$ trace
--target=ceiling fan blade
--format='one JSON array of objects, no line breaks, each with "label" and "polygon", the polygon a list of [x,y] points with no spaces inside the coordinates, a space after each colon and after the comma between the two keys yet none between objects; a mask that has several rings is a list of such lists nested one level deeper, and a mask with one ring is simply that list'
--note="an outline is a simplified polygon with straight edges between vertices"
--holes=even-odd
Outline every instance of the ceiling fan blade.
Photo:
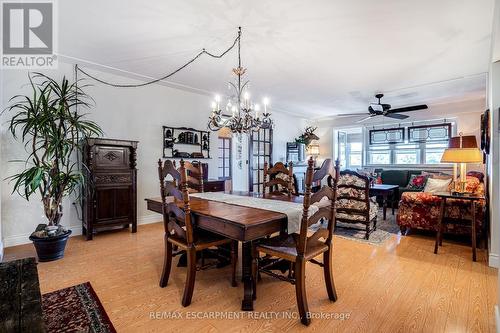
[{"label": "ceiling fan blade", "polygon": [[367,114],[365,113],[349,113],[347,114],[339,114],[335,116],[338,117],[347,117],[360,116],[364,116]]},{"label": "ceiling fan blade", "polygon": [[391,113],[395,113],[408,112],[420,110],[428,109],[428,106],[424,104],[425,105],[418,105],[405,107],[393,109],[391,109],[387,112]]},{"label": "ceiling fan blade", "polygon": [[371,115],[369,116],[364,118],[360,120],[356,121],[356,123],[360,123],[370,119],[378,115]]},{"label": "ceiling fan blade", "polygon": [[388,114],[383,115],[390,118],[402,120],[408,118],[409,116],[401,114],[395,113],[386,113]]}]

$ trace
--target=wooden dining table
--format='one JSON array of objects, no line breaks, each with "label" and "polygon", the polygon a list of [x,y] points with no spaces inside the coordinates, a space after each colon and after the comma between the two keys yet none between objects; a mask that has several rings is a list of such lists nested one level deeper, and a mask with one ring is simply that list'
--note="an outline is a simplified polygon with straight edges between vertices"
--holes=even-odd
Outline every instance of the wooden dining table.
[{"label": "wooden dining table", "polygon": [[[204,199],[192,197],[190,199],[190,208],[194,218],[194,224],[203,229],[219,234],[228,238],[242,242],[242,275],[244,287],[244,293],[241,307],[243,311],[253,311],[253,302],[256,297],[255,286],[255,282],[252,277],[252,242],[278,232],[282,233],[286,233],[287,229],[287,215],[277,212]],[[276,195],[266,194],[264,198],[291,202],[302,203],[303,198],[298,196]],[[162,214],[162,206],[161,197],[156,198],[146,198],[147,205],[147,209]],[[247,192],[239,192],[233,191],[224,193],[236,195],[255,197],[263,197],[262,194]],[[173,200],[173,197],[169,197],[168,200]]]}]

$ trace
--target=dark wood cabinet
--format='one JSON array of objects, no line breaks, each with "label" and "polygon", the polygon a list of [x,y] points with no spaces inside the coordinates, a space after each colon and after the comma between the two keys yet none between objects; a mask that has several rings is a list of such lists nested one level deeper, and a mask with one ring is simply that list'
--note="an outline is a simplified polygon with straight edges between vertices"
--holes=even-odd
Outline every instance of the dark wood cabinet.
[{"label": "dark wood cabinet", "polygon": [[83,200],[83,232],[87,240],[91,240],[95,232],[99,229],[119,226],[132,227],[132,233],[137,231],[137,180],[136,157],[137,141],[130,141],[110,139],[101,139],[93,138],[86,140],[83,144],[83,161],[88,168],[84,175],[86,179]]},{"label": "dark wood cabinet", "polygon": [[204,192],[221,192],[225,191],[225,180],[205,180],[204,183]]}]

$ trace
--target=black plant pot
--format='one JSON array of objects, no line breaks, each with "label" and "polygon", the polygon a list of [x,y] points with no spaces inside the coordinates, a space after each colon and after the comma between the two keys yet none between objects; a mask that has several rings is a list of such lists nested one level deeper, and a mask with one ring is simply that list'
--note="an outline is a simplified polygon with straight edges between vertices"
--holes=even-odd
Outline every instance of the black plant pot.
[{"label": "black plant pot", "polygon": [[72,232],[71,230],[68,230],[64,233],[56,236],[48,237],[37,237],[32,234],[29,238],[34,244],[37,254],[39,262],[44,262],[57,260],[63,258],[66,245],[68,239]]}]

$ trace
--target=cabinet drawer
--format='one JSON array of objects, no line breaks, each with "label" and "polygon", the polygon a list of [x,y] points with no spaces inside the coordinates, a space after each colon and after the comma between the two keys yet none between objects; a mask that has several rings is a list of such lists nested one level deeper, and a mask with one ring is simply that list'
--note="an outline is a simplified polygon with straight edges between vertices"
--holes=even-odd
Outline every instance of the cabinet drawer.
[{"label": "cabinet drawer", "polygon": [[223,180],[219,181],[208,181],[204,182],[204,191],[207,192],[220,192],[225,191],[225,181]]},{"label": "cabinet drawer", "polygon": [[132,177],[132,173],[128,172],[130,173],[113,173],[99,174],[95,174],[94,179],[95,184],[98,185],[115,185],[132,184],[133,179]]},{"label": "cabinet drawer", "polygon": [[101,146],[95,146],[93,147],[95,158],[95,165],[96,169],[102,168],[103,169],[128,169],[130,164],[129,155],[129,148],[125,147]]}]

